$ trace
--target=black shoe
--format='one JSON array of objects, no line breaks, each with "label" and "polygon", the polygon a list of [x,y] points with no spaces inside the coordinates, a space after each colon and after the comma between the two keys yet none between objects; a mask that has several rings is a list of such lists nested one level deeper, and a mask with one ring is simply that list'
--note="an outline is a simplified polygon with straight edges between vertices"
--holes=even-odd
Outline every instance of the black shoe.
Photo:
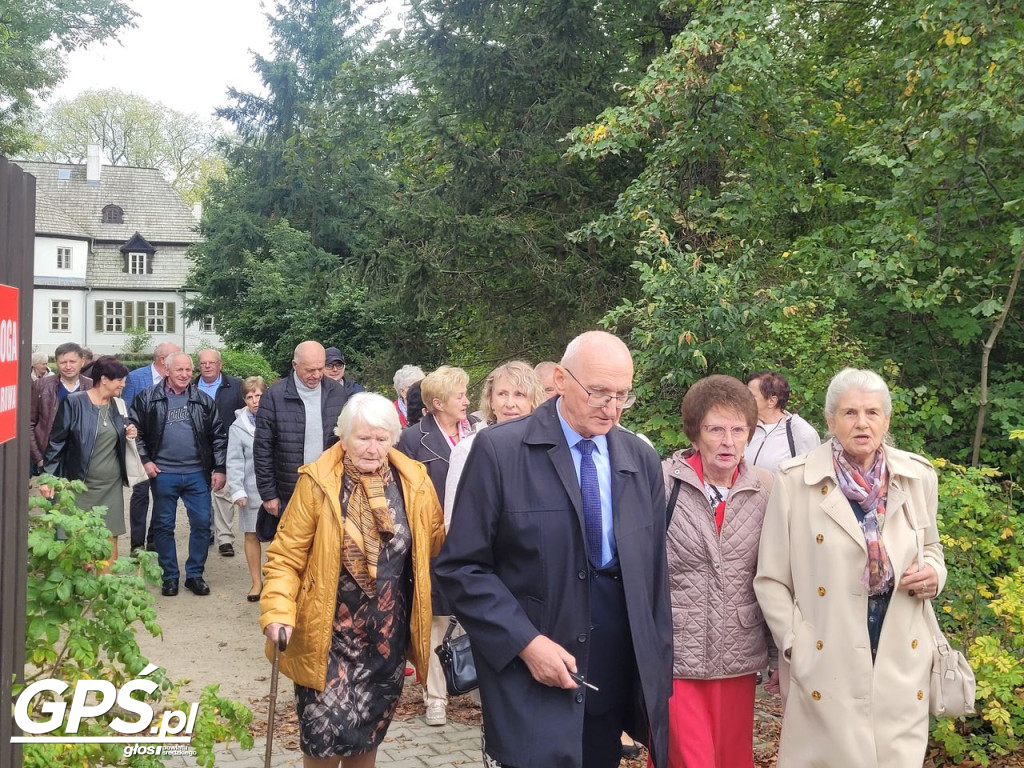
[{"label": "black shoe", "polygon": [[185,579],[184,586],[198,596],[205,596],[210,594],[210,588],[202,577]]},{"label": "black shoe", "polygon": [[[163,596],[176,596],[179,591],[178,580],[168,579],[163,581],[161,592]],[[189,583],[186,580],[186,585]]]},{"label": "black shoe", "polygon": [[621,747],[621,756],[626,759],[633,759],[639,757],[640,753],[640,747],[634,743],[629,745],[623,744]]},{"label": "black shoe", "polygon": [[221,556],[226,557],[232,557],[236,554],[231,543],[226,543],[219,546],[219,552]]},{"label": "black shoe", "polygon": [[156,550],[155,543],[152,541],[147,541],[146,546],[146,551],[155,552]]},{"label": "black shoe", "polygon": [[130,551],[130,557],[132,558],[136,558],[142,549],[142,547],[132,547]]}]

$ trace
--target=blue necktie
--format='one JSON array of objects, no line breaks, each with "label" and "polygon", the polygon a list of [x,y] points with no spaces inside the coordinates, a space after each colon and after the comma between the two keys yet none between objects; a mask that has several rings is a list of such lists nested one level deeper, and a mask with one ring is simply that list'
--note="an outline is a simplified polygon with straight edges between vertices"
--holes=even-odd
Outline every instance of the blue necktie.
[{"label": "blue necktie", "polygon": [[592,440],[582,439],[575,446],[581,454],[580,471],[580,482],[587,549],[590,561],[596,567],[600,567],[603,563],[601,499],[597,471],[592,453],[596,446]]}]

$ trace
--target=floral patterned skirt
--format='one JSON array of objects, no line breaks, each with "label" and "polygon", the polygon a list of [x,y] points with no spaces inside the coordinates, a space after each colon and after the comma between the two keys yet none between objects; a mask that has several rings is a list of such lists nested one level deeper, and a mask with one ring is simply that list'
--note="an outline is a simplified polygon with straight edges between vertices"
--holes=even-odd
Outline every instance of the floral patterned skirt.
[{"label": "floral patterned skirt", "polygon": [[295,685],[295,693],[300,732],[300,747],[303,753],[316,758],[359,755],[372,750],[382,742],[395,712],[404,682],[405,657],[409,641],[410,606],[412,589],[410,560],[411,538],[400,496],[396,503],[388,489],[389,502],[396,521],[394,538],[382,549],[378,563],[377,593],[368,598],[343,566],[339,579],[336,609],[324,691]]}]

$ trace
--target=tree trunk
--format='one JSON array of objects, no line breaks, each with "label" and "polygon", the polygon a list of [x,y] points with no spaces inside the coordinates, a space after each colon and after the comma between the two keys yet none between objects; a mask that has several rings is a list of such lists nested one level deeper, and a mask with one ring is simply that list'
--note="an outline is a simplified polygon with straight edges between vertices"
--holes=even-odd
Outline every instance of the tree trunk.
[{"label": "tree trunk", "polygon": [[980,449],[988,401],[987,396],[988,368],[990,354],[997,338],[1008,316],[1015,294],[1024,262],[1024,248],[1018,256],[1008,292],[1001,312],[988,338],[983,346],[980,383],[980,398],[978,414],[973,445],[971,466],[978,467],[980,459]]}]

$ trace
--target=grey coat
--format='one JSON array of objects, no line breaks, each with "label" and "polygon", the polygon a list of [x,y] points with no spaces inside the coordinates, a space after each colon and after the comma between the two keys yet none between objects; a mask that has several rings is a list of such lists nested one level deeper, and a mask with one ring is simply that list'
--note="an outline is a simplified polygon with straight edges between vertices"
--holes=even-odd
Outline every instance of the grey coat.
[{"label": "grey coat", "polygon": [[236,417],[229,430],[226,468],[227,472],[227,481],[232,503],[241,498],[247,498],[247,509],[257,510],[262,503],[256,483],[253,449],[255,426],[248,418],[248,408],[242,407],[235,412]]}]

